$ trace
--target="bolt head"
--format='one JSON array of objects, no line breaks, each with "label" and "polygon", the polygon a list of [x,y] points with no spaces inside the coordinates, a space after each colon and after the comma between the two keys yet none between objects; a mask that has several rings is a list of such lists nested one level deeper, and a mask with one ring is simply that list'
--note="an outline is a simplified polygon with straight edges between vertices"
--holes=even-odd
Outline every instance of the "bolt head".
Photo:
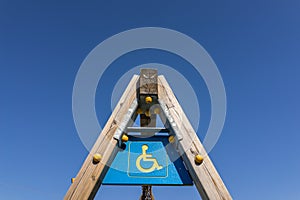
[{"label": "bolt head", "polygon": [[155,108],[154,111],[155,114],[160,114],[160,108]]},{"label": "bolt head", "polygon": [[199,154],[195,156],[195,160],[196,164],[200,165],[200,163],[201,165],[204,159],[203,156],[202,156]]},{"label": "bolt head", "polygon": [[148,103],[152,103],[152,97],[148,96],[145,98],[145,101],[148,105]]},{"label": "bolt head", "polygon": [[148,109],[145,113],[145,114],[147,117],[151,117],[151,114],[149,110]]},{"label": "bolt head", "polygon": [[172,134],[171,137],[170,135],[168,139],[170,143],[175,143],[175,138]]},{"label": "bolt head", "polygon": [[122,142],[127,142],[129,139],[127,135],[123,134],[122,139],[121,137]]},{"label": "bolt head", "polygon": [[137,114],[143,114],[143,110],[140,108],[137,109]]},{"label": "bolt head", "polygon": [[102,158],[102,157],[99,153],[95,153],[97,154],[94,154],[93,158],[93,162],[96,164],[100,162]]}]

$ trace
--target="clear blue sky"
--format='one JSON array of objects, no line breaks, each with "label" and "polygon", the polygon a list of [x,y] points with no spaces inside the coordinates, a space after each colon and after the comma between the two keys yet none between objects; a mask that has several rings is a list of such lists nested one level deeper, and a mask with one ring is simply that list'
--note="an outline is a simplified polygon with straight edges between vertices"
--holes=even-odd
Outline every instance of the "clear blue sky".
[{"label": "clear blue sky", "polygon": [[[227,117],[221,138],[210,155],[234,199],[248,200],[259,199],[266,200],[299,199],[300,162],[299,158],[300,148],[300,95],[299,91],[300,79],[300,2],[296,0],[258,0],[248,1],[238,0],[218,1],[214,0],[206,1],[93,1],[31,1],[1,0],[0,5],[0,138],[0,199],[14,200],[19,199],[62,199],[70,184],[70,178],[75,176],[88,153],[77,135],[72,116],[72,88],[77,71],[82,61],[95,46],[112,35],[131,28],[150,26],[164,27],[176,30],[186,34],[198,41],[210,54],[218,66],[226,88],[228,105]],[[119,59],[106,71],[104,80],[100,80],[100,84],[107,84],[107,90],[97,95],[96,104],[99,121],[103,125],[110,114],[110,94],[118,78],[131,67],[142,63],[155,62],[167,64],[182,72],[194,85],[201,84],[201,78],[195,75],[190,67],[185,67],[186,63],[172,55],[156,51],[135,52]],[[156,199],[200,199],[194,187],[153,187]],[[106,187],[101,188],[96,199],[139,199],[140,187]],[[209,116],[208,92],[199,92],[198,97],[202,99],[204,106],[201,110]],[[200,125],[205,130],[209,118],[204,116]]]}]

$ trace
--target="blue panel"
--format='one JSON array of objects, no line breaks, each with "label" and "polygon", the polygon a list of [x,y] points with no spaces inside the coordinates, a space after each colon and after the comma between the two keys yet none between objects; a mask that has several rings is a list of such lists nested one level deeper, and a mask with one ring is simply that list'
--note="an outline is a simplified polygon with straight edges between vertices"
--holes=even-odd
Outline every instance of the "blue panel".
[{"label": "blue panel", "polygon": [[102,184],[111,185],[141,185],[145,184],[154,185],[192,185],[193,183],[188,172],[186,170],[181,159],[174,160],[179,156],[171,144],[169,145],[167,137],[155,137],[143,139],[139,138],[129,137],[129,140],[126,144],[125,150],[119,152],[114,160],[103,181]]}]

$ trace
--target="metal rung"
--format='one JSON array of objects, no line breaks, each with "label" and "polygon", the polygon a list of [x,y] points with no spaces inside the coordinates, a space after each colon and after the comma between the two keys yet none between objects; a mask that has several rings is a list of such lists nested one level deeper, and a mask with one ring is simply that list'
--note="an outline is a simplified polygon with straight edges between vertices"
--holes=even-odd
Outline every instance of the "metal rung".
[{"label": "metal rung", "polygon": [[163,127],[127,127],[126,131],[127,133],[130,132],[137,132],[152,133],[168,133],[169,131],[169,130]]}]

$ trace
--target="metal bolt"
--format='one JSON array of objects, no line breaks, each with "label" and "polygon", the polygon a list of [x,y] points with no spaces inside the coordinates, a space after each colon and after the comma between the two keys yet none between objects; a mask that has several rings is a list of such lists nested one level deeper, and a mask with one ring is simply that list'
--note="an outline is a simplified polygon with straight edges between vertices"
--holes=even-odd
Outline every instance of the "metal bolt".
[{"label": "metal bolt", "polygon": [[143,110],[140,108],[137,109],[137,114],[143,114]]},{"label": "metal bolt", "polygon": [[97,154],[94,154],[93,159],[93,163],[97,164],[98,163],[101,161],[102,157],[99,153],[95,153]]},{"label": "metal bolt", "polygon": [[170,143],[175,143],[175,138],[172,134],[171,137],[170,135],[168,139]]},{"label": "metal bolt", "polygon": [[155,108],[154,111],[155,114],[160,114],[160,108]]},{"label": "metal bolt", "polygon": [[147,104],[152,102],[152,97],[148,96],[145,98],[145,101]]},{"label": "metal bolt", "polygon": [[195,156],[195,160],[196,164],[200,165],[200,163],[201,165],[204,159],[203,156],[202,156],[199,154]]},{"label": "metal bolt", "polygon": [[145,113],[145,114],[147,117],[151,117],[151,114],[149,110],[148,109]]},{"label": "metal bolt", "polygon": [[127,142],[129,139],[127,135],[125,134],[123,134],[122,139],[121,137],[122,142]]}]

